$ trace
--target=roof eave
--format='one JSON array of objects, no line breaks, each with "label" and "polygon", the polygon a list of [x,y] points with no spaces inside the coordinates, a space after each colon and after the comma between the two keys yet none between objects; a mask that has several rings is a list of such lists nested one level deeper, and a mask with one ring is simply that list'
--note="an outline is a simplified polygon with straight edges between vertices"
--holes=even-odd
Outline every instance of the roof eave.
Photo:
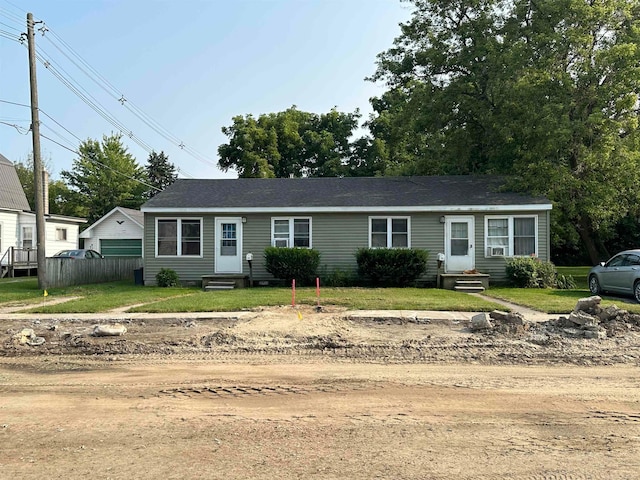
[{"label": "roof eave", "polygon": [[370,206],[322,207],[144,207],[140,210],[144,213],[163,213],[167,212],[178,213],[219,213],[223,214],[240,213],[347,213],[392,212],[440,213],[457,212],[495,212],[518,211],[546,211],[552,209],[552,204],[546,204],[498,205],[475,205],[443,206]]}]

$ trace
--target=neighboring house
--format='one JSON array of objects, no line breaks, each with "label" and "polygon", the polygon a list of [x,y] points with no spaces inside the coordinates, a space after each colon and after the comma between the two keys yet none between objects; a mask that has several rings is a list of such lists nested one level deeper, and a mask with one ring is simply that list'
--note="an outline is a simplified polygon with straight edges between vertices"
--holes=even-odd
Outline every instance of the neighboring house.
[{"label": "neighboring house", "polygon": [[143,222],[144,216],[141,211],[122,207],[116,207],[79,234],[84,248],[96,250],[106,257],[142,257]]},{"label": "neighboring house", "polygon": [[[37,239],[36,230],[36,215],[30,208],[29,203],[21,185],[13,163],[0,153],[0,276],[11,275],[15,269],[22,268],[26,269],[35,268]],[[48,257],[60,250],[78,248],[79,226],[87,221],[82,218],[48,214],[48,182],[46,172],[44,176],[45,242],[45,252]]]},{"label": "neighboring house", "polygon": [[[155,284],[155,276],[162,267],[174,269],[183,283],[198,283],[205,275],[248,275],[249,269],[246,254],[253,253],[253,277],[260,285],[275,280],[264,268],[264,248],[270,246],[313,248],[321,253],[321,266],[329,273],[335,270],[356,271],[355,252],[362,247],[419,248],[429,250],[428,270],[423,280],[434,284],[438,273],[457,273],[475,269],[491,276],[492,281],[505,281],[505,259],[514,256],[535,256],[543,260],[550,259],[550,202],[546,199],[500,191],[504,179],[488,176],[433,176],[421,177],[255,179],[222,179],[216,180],[180,179],[144,204],[141,209],[144,214],[144,275],[146,284]],[[444,255],[443,268],[438,269],[438,255]]]}]

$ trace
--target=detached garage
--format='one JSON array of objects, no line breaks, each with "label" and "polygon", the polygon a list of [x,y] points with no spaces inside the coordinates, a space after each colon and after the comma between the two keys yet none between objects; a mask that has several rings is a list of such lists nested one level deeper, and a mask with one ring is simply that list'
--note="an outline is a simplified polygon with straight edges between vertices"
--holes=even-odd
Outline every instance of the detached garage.
[{"label": "detached garage", "polygon": [[96,250],[106,257],[142,257],[143,215],[139,210],[130,209],[122,207],[116,207],[80,234],[80,240],[83,247]]}]

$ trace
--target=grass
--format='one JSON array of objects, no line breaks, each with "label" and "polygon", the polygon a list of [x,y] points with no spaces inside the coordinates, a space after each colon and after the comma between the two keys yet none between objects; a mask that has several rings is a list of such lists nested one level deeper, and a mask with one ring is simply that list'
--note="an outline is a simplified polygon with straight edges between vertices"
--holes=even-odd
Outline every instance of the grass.
[{"label": "grass", "polygon": [[[18,303],[33,304],[34,308],[28,311],[35,313],[92,313],[103,312],[125,306],[151,302],[177,296],[198,292],[199,289],[147,287],[134,286],[128,281],[48,289],[48,296],[44,298],[42,290],[38,289],[37,279],[12,279],[13,281],[4,280],[0,282],[0,298],[2,303]],[[60,297],[81,297],[77,299],[54,305],[46,304]]]},{"label": "grass", "polygon": [[[575,307],[578,299],[590,296],[590,292],[586,289],[563,290],[549,289],[530,289],[499,287],[493,287],[485,292],[485,295],[532,308],[550,314],[571,312]],[[603,296],[602,306],[606,306],[615,304],[624,309],[634,313],[640,313],[640,305],[634,302],[631,298],[619,297]]]},{"label": "grass", "polygon": [[579,266],[577,267],[556,267],[558,273],[567,276],[572,276],[576,282],[578,289],[588,289],[587,275],[591,267],[587,266]]},{"label": "grass", "polygon": [[[501,307],[498,304],[486,301],[480,298],[452,291],[436,289],[400,288],[376,289],[350,288],[324,288],[321,292],[320,305],[340,306],[355,310],[401,310],[482,311],[489,311]],[[162,313],[169,312],[235,311],[262,306],[290,305],[292,300],[290,288],[254,288],[212,292],[198,292],[186,297],[173,298],[147,305],[134,308],[129,311]],[[305,305],[316,305],[316,293],[314,288],[301,288],[296,291],[296,304]]]},{"label": "grass", "polygon": [[[291,291],[287,288],[264,288],[242,289],[214,292],[204,292],[198,288],[165,288],[136,286],[127,281],[52,289],[48,290],[49,296],[44,298],[35,278],[0,279],[0,304],[33,304],[34,308],[28,311],[35,313],[93,313],[104,312],[118,308],[132,307],[127,311],[160,313],[183,312],[236,311],[263,306],[291,305]],[[490,311],[494,309],[505,310],[501,305],[473,296],[447,290],[407,288],[372,289],[358,288],[322,288],[320,305],[333,305],[355,310],[420,310],[453,311]],[[580,287],[573,290],[529,289],[493,287],[484,292],[488,296],[548,313],[566,313],[572,311],[578,299],[589,296],[586,277],[590,267],[558,267],[559,273],[573,276]],[[640,313],[640,306],[630,298],[603,296],[603,306],[614,304],[635,313]],[[296,304],[316,305],[315,288],[299,288],[297,292]],[[53,305],[46,303],[60,297],[81,297],[75,300]]]},{"label": "grass", "polygon": [[[0,280],[0,298],[3,303],[33,303],[32,313],[96,313],[129,306],[144,304],[129,310],[140,312],[182,312],[235,311],[262,306],[291,305],[291,290],[287,288],[258,288],[211,292],[204,292],[198,288],[167,288],[134,286],[129,282],[117,282],[53,289],[48,289],[49,297],[43,297],[43,291],[38,289],[36,278],[16,281]],[[407,309],[411,310],[474,311],[488,311],[501,307],[497,304],[477,297],[446,290],[417,288],[379,289],[344,288],[323,288],[321,292],[321,304],[340,306],[350,309],[386,310]],[[316,305],[316,292],[314,288],[301,288],[296,291],[296,304]],[[45,304],[60,297],[81,297],[75,300],[57,304]]]}]

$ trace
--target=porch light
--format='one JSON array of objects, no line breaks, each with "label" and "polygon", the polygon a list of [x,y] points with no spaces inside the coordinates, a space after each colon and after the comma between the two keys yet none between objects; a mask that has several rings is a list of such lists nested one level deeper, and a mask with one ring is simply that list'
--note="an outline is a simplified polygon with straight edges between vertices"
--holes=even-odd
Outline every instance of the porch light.
[{"label": "porch light", "polygon": [[446,222],[446,219],[444,215],[440,217],[439,221],[442,225],[443,224]]}]

